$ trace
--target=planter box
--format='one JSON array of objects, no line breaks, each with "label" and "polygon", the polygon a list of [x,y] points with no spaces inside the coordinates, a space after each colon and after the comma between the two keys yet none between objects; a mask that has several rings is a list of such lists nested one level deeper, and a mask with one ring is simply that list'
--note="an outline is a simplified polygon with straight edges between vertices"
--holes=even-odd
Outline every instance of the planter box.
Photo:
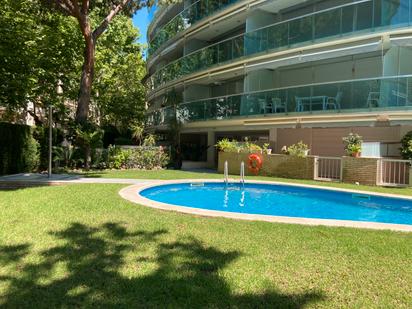
[{"label": "planter box", "polygon": [[378,158],[366,158],[342,157],[342,181],[348,183],[352,183],[358,182],[359,184],[366,185],[377,186],[377,170]]},{"label": "planter box", "polygon": [[[303,179],[313,179],[314,169],[314,157],[310,156],[302,158],[287,155],[275,154],[271,155],[265,154],[261,154],[263,161],[263,165],[258,175],[263,176],[270,176],[286,178]],[[224,166],[224,162],[228,161],[229,174],[238,175],[240,174],[240,166],[242,161],[245,162],[245,175],[255,175],[248,170],[248,156],[251,154],[245,153],[231,153],[219,152],[218,168],[218,172],[223,173]]]}]

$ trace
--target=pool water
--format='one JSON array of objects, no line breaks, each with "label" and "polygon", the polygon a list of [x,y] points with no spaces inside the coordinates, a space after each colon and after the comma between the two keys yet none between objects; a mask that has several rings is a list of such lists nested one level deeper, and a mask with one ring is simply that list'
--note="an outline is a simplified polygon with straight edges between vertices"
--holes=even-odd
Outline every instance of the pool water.
[{"label": "pool water", "polygon": [[278,216],[361,221],[412,225],[412,200],[397,198],[382,197],[378,196],[294,186],[284,185],[246,183],[244,187],[239,184],[210,183],[198,184],[183,183],[185,184],[173,184],[151,187],[140,192],[141,196],[159,202],[181,206],[230,212]]}]

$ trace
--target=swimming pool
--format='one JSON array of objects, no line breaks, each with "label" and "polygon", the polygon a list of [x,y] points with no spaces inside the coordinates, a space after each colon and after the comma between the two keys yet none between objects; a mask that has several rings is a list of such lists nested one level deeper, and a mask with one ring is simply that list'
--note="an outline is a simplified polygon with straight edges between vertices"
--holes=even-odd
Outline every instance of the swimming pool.
[{"label": "swimming pool", "polygon": [[386,197],[359,193],[355,193],[279,184],[246,183],[246,185],[217,183],[209,183],[178,183],[154,186],[143,190],[138,193],[143,197],[153,201],[192,208],[233,213],[302,218],[343,220],[412,225],[412,199]]}]

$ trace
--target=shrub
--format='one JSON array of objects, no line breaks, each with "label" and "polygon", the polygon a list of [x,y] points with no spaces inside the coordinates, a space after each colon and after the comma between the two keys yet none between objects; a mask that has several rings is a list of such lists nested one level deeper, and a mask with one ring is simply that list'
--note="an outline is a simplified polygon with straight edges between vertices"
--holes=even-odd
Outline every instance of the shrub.
[{"label": "shrub", "polygon": [[249,142],[248,138],[245,138],[245,139],[244,143],[239,146],[239,152],[246,153],[262,153],[262,148],[258,145],[251,142]]},{"label": "shrub", "polygon": [[238,142],[234,141],[230,141],[229,139],[225,138],[219,141],[218,141],[215,147],[217,147],[218,151],[227,152],[238,152],[240,148],[239,147]]},{"label": "shrub", "polygon": [[167,165],[169,160],[168,155],[164,152],[162,147],[139,147],[132,150],[126,162],[126,167],[132,169],[145,169],[149,170],[162,168]]},{"label": "shrub", "polygon": [[123,149],[119,147],[109,146],[108,152],[107,167],[117,169],[123,168],[130,169],[149,169],[147,170],[162,168],[167,165],[169,161],[169,157],[164,151],[162,147],[146,147],[144,146],[131,149]]},{"label": "shrub", "polygon": [[412,160],[412,131],[410,131],[402,138],[401,143],[401,154],[404,159],[408,160]]},{"label": "shrub", "polygon": [[243,143],[239,143],[236,141],[230,141],[229,139],[225,138],[221,140],[215,145],[219,151],[226,152],[234,152],[239,153],[237,152],[246,153],[257,153],[255,152],[261,153],[263,148],[256,144],[249,142],[247,138],[245,138],[245,142]]},{"label": "shrub", "polygon": [[11,174],[25,172],[31,172],[37,170],[39,163],[39,144],[33,137],[32,130],[30,126],[6,123],[0,123],[0,174]]},{"label": "shrub", "polygon": [[[33,136],[37,141],[39,145],[39,169],[44,170],[48,168],[49,152],[49,127],[38,126],[33,129]],[[52,128],[52,145],[55,146],[60,145],[64,139],[62,130],[58,128]]]},{"label": "shrub", "polygon": [[287,148],[287,153],[292,156],[300,157],[301,158],[306,157],[309,150],[308,145],[302,142],[304,141],[300,141],[297,143],[292,145]]},{"label": "shrub", "polygon": [[123,168],[125,168],[126,164],[126,162],[130,154],[130,150],[127,149],[123,149],[119,147],[113,146],[109,146],[108,150],[107,165],[110,168],[118,169]]},{"label": "shrub", "polygon": [[156,142],[156,137],[152,134],[150,134],[144,138],[143,142],[143,146],[150,147],[151,147],[155,146]]},{"label": "shrub", "polygon": [[89,170],[92,159],[92,155],[96,148],[100,148],[103,144],[102,140],[104,132],[101,129],[94,127],[94,125],[86,123],[81,127],[76,128],[76,144],[83,150],[84,156],[84,167]]}]

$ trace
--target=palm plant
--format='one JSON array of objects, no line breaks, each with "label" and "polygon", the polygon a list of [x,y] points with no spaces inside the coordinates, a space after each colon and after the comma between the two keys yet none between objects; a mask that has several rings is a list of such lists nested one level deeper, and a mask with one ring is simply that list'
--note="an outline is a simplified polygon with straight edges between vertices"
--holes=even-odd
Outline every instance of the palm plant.
[{"label": "palm plant", "polygon": [[140,145],[143,137],[144,131],[144,126],[141,124],[136,124],[131,127],[132,133],[132,138],[135,139],[138,144],[139,145]]},{"label": "palm plant", "polygon": [[99,129],[94,130],[90,128],[86,128],[82,129],[77,127],[76,132],[76,137],[78,145],[82,147],[84,151],[85,161],[85,168],[87,171],[90,167],[92,150],[94,150],[99,147],[102,147],[103,130]]}]

